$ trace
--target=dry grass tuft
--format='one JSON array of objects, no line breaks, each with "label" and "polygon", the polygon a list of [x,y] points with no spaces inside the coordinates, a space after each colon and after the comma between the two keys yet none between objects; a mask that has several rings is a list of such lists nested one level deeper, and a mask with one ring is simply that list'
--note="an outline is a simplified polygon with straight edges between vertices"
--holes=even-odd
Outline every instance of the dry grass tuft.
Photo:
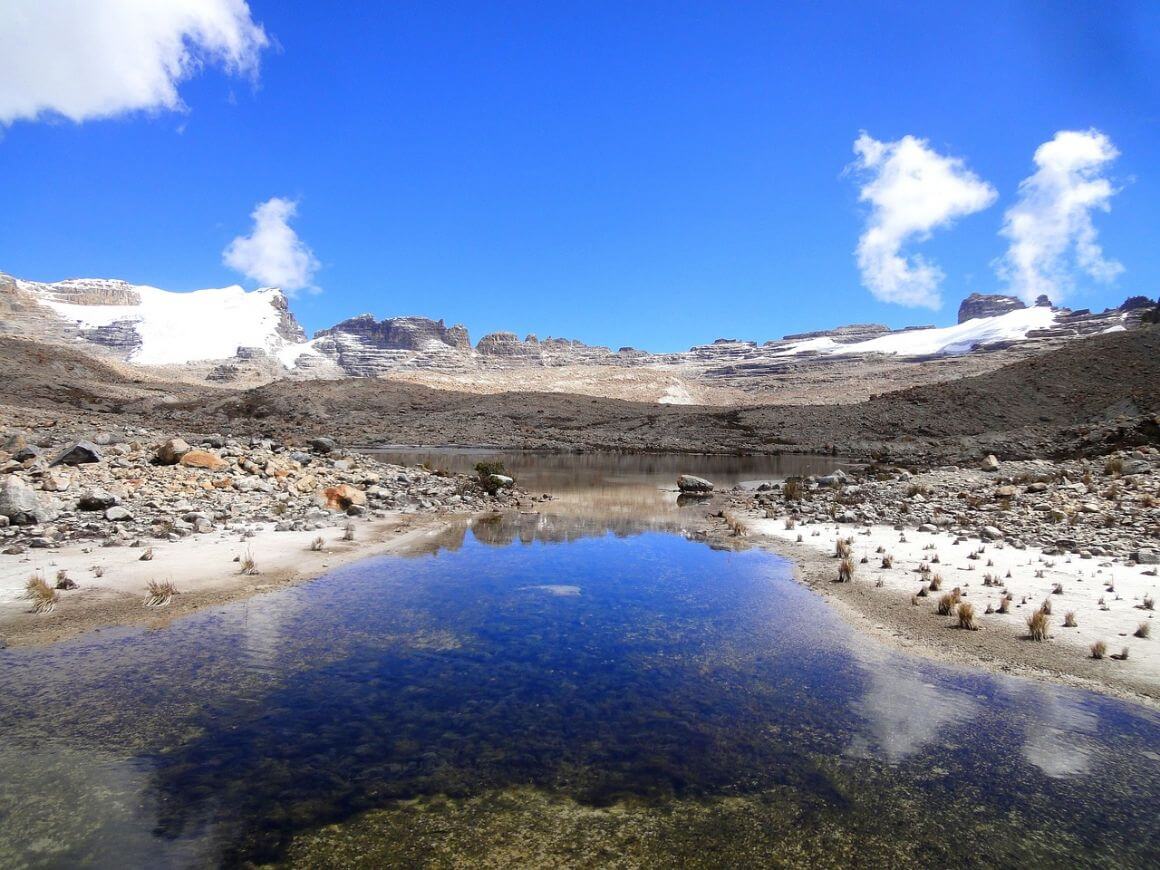
[{"label": "dry grass tuft", "polygon": [[324,540],[322,536],[316,536],[311,543],[309,549],[314,552],[322,551],[324,547]]},{"label": "dry grass tuft", "polygon": [[797,524],[796,520],[793,516],[789,516],[785,518],[784,527],[787,530],[794,530]]},{"label": "dry grass tuft", "polygon": [[1037,641],[1047,640],[1049,623],[1049,614],[1041,608],[1028,616],[1027,621],[1030,639]]},{"label": "dry grass tuft", "polygon": [[783,494],[785,499],[789,500],[800,501],[804,497],[805,489],[803,484],[800,479],[788,479],[783,485]]},{"label": "dry grass tuft", "polygon": [[956,589],[942,595],[939,599],[936,606],[936,613],[943,616],[950,615],[960,601],[961,597],[960,590]]},{"label": "dry grass tuft", "polygon": [[[731,532],[734,537],[743,537],[747,535],[748,530],[743,521],[730,511],[725,511],[723,515],[724,522]],[[348,525],[348,529],[350,533],[351,537],[343,540],[353,540],[353,526]]]},{"label": "dry grass tuft", "polygon": [[26,583],[24,597],[32,602],[32,613],[45,614],[51,612],[59,600],[59,593],[50,586],[46,580],[39,574],[33,574]]},{"label": "dry grass tuft", "polygon": [[1119,456],[1110,456],[1105,462],[1104,471],[1105,475],[1118,475],[1122,473],[1123,467],[1123,458]]},{"label": "dry grass tuft", "polygon": [[848,556],[844,556],[839,564],[837,582],[850,582],[853,578],[855,570],[855,565],[853,560]]},{"label": "dry grass tuft", "polygon": [[147,547],[144,551],[139,558],[140,561],[152,561],[155,555],[153,547]]},{"label": "dry grass tuft", "polygon": [[1141,639],[1147,639],[1150,635],[1150,622],[1142,622],[1139,623],[1135,632],[1134,631],[1134,636]]},{"label": "dry grass tuft", "polygon": [[1142,608],[1149,611],[1154,610],[1154,599],[1148,595],[1144,595],[1142,603]]},{"label": "dry grass tuft", "polygon": [[251,550],[247,549],[245,553],[239,558],[240,564],[239,573],[243,575],[256,575],[260,573],[258,569],[256,561]]},{"label": "dry grass tuft", "polygon": [[1041,610],[1047,615],[1052,615],[1052,607],[1051,603],[1049,599],[1045,599],[1041,605]]},{"label": "dry grass tuft", "polygon": [[70,591],[78,588],[78,584],[68,576],[68,572],[64,569],[57,570],[55,588],[58,590]]},{"label": "dry grass tuft", "polygon": [[840,538],[836,541],[835,548],[835,555],[839,558],[846,558],[850,556],[852,552],[851,542],[847,539]]},{"label": "dry grass tuft", "polygon": [[1091,658],[1099,660],[1099,659],[1103,659],[1107,651],[1107,644],[1101,640],[1092,643],[1090,648],[1091,654]]},{"label": "dry grass tuft", "polygon": [[957,608],[958,628],[968,630],[977,630],[978,626],[975,621],[975,612],[972,604],[968,602],[960,602]]},{"label": "dry grass tuft", "polygon": [[1063,587],[1061,583],[1054,583],[1052,590],[1052,594],[1059,595],[1063,595]]},{"label": "dry grass tuft", "polygon": [[355,540],[355,529],[353,524],[349,523],[344,528],[342,540],[347,542],[351,542]]},{"label": "dry grass tuft", "polygon": [[1000,598],[997,612],[1001,614],[1005,614],[1009,613],[1010,604],[1012,599],[1010,596],[1004,596]]},{"label": "dry grass tuft", "polygon": [[881,562],[881,567],[884,569],[891,569],[893,566],[893,558],[891,555],[887,554],[883,556]]},{"label": "dry grass tuft", "polygon": [[100,565],[94,565],[90,569],[94,576],[98,578],[103,577],[104,573],[104,567]]},{"label": "dry grass tuft", "polygon": [[1077,627],[1076,615],[1074,611],[1068,611],[1065,615],[1063,625],[1064,627],[1073,628]]},{"label": "dry grass tuft", "polygon": [[942,578],[940,574],[936,573],[931,578],[929,586],[930,591],[935,592],[940,590],[942,582]]},{"label": "dry grass tuft", "polygon": [[147,584],[147,596],[144,601],[145,607],[161,607],[167,605],[175,594],[179,594],[171,581],[164,581],[150,580]]}]

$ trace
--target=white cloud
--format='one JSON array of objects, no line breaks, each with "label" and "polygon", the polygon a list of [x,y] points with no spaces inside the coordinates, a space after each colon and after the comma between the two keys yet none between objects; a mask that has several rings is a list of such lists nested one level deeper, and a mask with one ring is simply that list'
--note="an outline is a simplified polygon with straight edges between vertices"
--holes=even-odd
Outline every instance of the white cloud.
[{"label": "white cloud", "polygon": [[1016,294],[1030,302],[1043,293],[1057,301],[1074,286],[1073,273],[1078,270],[1099,281],[1109,282],[1124,270],[1121,264],[1104,258],[1091,217],[1092,210],[1110,211],[1110,200],[1117,191],[1103,174],[1106,166],[1120,154],[1106,135],[1094,129],[1086,131],[1061,131],[1037,149],[1034,156],[1036,171],[1020,183],[1018,200],[1006,213],[1002,234],[1011,241],[1008,250],[997,266],[997,271]]},{"label": "white cloud", "polygon": [[289,225],[297,210],[297,203],[291,200],[275,197],[257,205],[251,215],[254,221],[253,232],[248,236],[237,236],[223,252],[223,264],[266,286],[276,286],[290,294],[303,289],[318,292],[312,281],[320,264],[310,249]]},{"label": "white cloud", "polygon": [[266,34],[252,19],[246,0],[0,0],[0,124],[57,115],[78,122],[142,110],[178,110],[184,108],[176,86],[206,65],[219,65],[231,74],[256,75],[261,51],[270,43]]},{"label": "white cloud", "polygon": [[938,290],[945,274],[938,266],[925,260],[921,255],[904,256],[901,249],[910,242],[927,240],[934,229],[950,225],[955,219],[987,208],[996,200],[996,190],[967,169],[962,159],[944,156],[931,149],[927,141],[908,135],[894,142],[878,142],[863,131],[853,145],[857,158],[852,168],[864,178],[859,200],[870,203],[871,209],[857,248],[857,260],[864,285],[880,300],[903,305],[937,308],[942,304]]}]

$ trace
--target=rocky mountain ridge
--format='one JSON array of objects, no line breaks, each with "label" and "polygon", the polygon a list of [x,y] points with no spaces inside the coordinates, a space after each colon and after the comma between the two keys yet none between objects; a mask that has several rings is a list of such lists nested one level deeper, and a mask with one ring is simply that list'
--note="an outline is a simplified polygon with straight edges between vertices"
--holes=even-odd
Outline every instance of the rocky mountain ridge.
[{"label": "rocky mountain ridge", "polygon": [[851,324],[832,329],[794,334],[762,343],[727,338],[674,353],[652,353],[625,347],[614,350],[569,339],[496,332],[484,336],[473,346],[466,327],[419,316],[376,318],[370,313],[352,317],[307,338],[282,291],[271,287],[248,292],[237,286],[180,293],[109,279],[73,279],[50,284],[19,280],[0,273],[0,333],[82,347],[134,365],[184,368],[213,383],[259,382],[281,377],[373,377],[404,372],[488,373],[527,368],[612,367],[671,371],[685,377],[728,381],[782,375],[823,367],[846,368],[863,360],[891,357],[908,362],[1005,349],[1017,344],[1045,344],[1137,326],[1153,302],[1134,296],[1118,308],[1096,313],[1055,308],[1043,297],[1031,308],[1012,296],[972,294],[960,305],[957,326],[892,329],[880,324]]}]

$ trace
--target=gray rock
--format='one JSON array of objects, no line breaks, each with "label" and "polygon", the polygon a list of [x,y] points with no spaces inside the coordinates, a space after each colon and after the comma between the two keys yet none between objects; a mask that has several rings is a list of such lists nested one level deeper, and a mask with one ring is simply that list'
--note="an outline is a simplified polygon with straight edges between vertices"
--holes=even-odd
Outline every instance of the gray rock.
[{"label": "gray rock", "polygon": [[18,462],[24,462],[38,458],[43,454],[43,450],[35,445],[26,445],[12,454],[12,458]]},{"label": "gray rock", "polygon": [[58,514],[54,501],[49,496],[39,493],[21,479],[12,475],[6,475],[0,482],[0,515],[6,516],[12,525],[35,525],[53,520]]},{"label": "gray rock", "polygon": [[85,511],[102,511],[119,504],[119,497],[103,489],[94,488],[87,490],[80,495],[77,502],[77,509]]},{"label": "gray rock", "polygon": [[178,463],[182,457],[192,449],[190,445],[181,438],[176,437],[167,440],[158,447],[155,455],[155,459],[159,464],[166,465],[173,465]]},{"label": "gray rock", "polygon": [[334,439],[327,437],[317,437],[310,440],[310,446],[313,451],[320,454],[327,454],[333,451],[337,448],[337,443]]},{"label": "gray rock", "polygon": [[102,458],[101,453],[96,445],[89,441],[82,440],[74,443],[63,450],[51,464],[56,465],[76,465],[100,462]]},{"label": "gray rock", "polygon": [[996,472],[999,468],[999,461],[993,454],[989,454],[982,461],[980,465],[981,470],[988,472]]},{"label": "gray rock", "polygon": [[1160,564],[1160,552],[1154,549],[1148,548],[1141,548],[1135,552],[1134,556],[1135,560],[1138,564]]},{"label": "gray rock", "polygon": [[119,506],[114,506],[107,509],[104,515],[106,520],[117,522],[131,521],[134,515],[126,508]]},{"label": "gray rock", "polygon": [[713,483],[705,479],[691,475],[682,474],[678,477],[677,482],[678,489],[682,492],[705,493],[713,491],[714,487]]}]

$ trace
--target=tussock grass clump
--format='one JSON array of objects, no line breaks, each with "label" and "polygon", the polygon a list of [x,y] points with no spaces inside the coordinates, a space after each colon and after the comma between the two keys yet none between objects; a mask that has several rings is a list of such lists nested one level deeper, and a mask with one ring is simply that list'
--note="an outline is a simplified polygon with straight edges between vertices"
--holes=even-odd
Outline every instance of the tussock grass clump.
[{"label": "tussock grass clump", "polygon": [[1030,640],[1041,641],[1047,640],[1049,624],[1049,614],[1041,608],[1027,617],[1027,622]]},{"label": "tussock grass clump", "polygon": [[96,578],[101,578],[104,574],[104,567],[100,565],[93,565],[90,569],[93,574]]},{"label": "tussock grass clump", "polygon": [[917,606],[920,604],[919,600],[919,596],[916,594],[911,596],[911,602],[912,606]]},{"label": "tussock grass clump", "polygon": [[1124,661],[1128,660],[1129,656],[1129,651],[1128,647],[1123,647],[1120,654],[1112,654],[1111,658],[1119,660]]},{"label": "tussock grass clump", "polygon": [[789,516],[785,518],[784,526],[785,530],[794,530],[798,524],[796,520],[793,516]]},{"label": "tussock grass clump", "polygon": [[[742,537],[746,536],[748,530],[743,521],[731,512],[727,511],[723,513],[724,522],[734,537]],[[352,536],[349,540],[353,540],[353,526],[348,526],[351,530]]]},{"label": "tussock grass clump", "polygon": [[1052,607],[1051,603],[1049,599],[1045,599],[1042,603],[1040,608],[1046,615],[1050,616],[1052,613]]},{"label": "tussock grass clump", "polygon": [[1134,636],[1141,639],[1147,639],[1150,635],[1150,622],[1142,622],[1139,623],[1135,632],[1134,631]]},{"label": "tussock grass clump", "polygon": [[853,578],[855,570],[855,565],[853,559],[848,556],[843,557],[839,564],[837,582],[851,582]]},{"label": "tussock grass clump", "polygon": [[891,569],[893,566],[893,558],[891,555],[887,554],[883,556],[881,562],[881,567],[884,569]]},{"label": "tussock grass clump", "polygon": [[1104,641],[1100,640],[1091,644],[1090,650],[1091,652],[1091,658],[1099,660],[1099,659],[1103,659],[1107,651],[1107,645]]},{"label": "tussock grass clump", "polygon": [[1142,602],[1142,609],[1149,610],[1149,611],[1154,610],[1154,599],[1148,595],[1144,595]]},{"label": "tussock grass clump", "polygon": [[1054,583],[1052,590],[1052,594],[1059,595],[1063,595],[1063,587],[1061,583]]},{"label": "tussock grass clump", "polygon": [[322,551],[324,547],[324,540],[322,536],[316,536],[312,541],[309,548],[311,551],[316,552]]},{"label": "tussock grass clump", "polygon": [[958,604],[956,612],[958,620],[958,628],[966,630],[977,630],[978,626],[975,621],[975,612],[972,604],[964,601]]},{"label": "tussock grass clump", "polygon": [[1122,474],[1124,462],[1122,457],[1118,456],[1111,456],[1106,459],[1104,467],[1104,473],[1109,476]]},{"label": "tussock grass clump", "polygon": [[943,594],[939,599],[936,606],[936,612],[942,616],[950,615],[960,600],[962,594],[956,589]]},{"label": "tussock grass clump", "polygon": [[1000,597],[997,613],[1004,614],[1009,614],[1010,604],[1013,599],[1010,595]]},{"label": "tussock grass clump", "polygon": [[70,591],[78,588],[78,584],[68,576],[68,572],[64,569],[57,570],[55,588],[58,590]]},{"label": "tussock grass clump", "polygon": [[836,542],[835,547],[835,555],[839,558],[846,558],[850,556],[852,551],[852,544],[851,540],[839,538]]},{"label": "tussock grass clump", "polygon": [[147,547],[144,551],[139,558],[140,561],[149,561],[153,560],[154,556],[154,547]]},{"label": "tussock grass clump", "polygon": [[243,555],[237,558],[240,563],[239,573],[248,576],[256,575],[260,573],[258,569],[256,561],[251,550],[247,549]]},{"label": "tussock grass clump", "polygon": [[801,479],[787,479],[783,485],[783,497],[788,500],[798,501],[802,500],[805,494],[805,489]]},{"label": "tussock grass clump", "polygon": [[59,593],[39,574],[33,574],[26,583],[24,597],[32,602],[32,613],[45,614],[51,612],[59,600]]},{"label": "tussock grass clump", "polygon": [[929,585],[930,591],[935,592],[940,590],[942,582],[942,576],[936,572],[931,578]]},{"label": "tussock grass clump", "polygon": [[1074,611],[1068,611],[1065,615],[1063,625],[1064,627],[1073,628],[1077,627],[1076,615]]},{"label": "tussock grass clump", "polygon": [[917,597],[927,597],[929,593],[927,585],[922,585],[916,594]]},{"label": "tussock grass clump", "polygon": [[175,594],[178,594],[174,584],[170,581],[164,581],[150,580],[147,584],[147,595],[144,601],[145,607],[161,607],[167,605]]},{"label": "tussock grass clump", "polygon": [[344,528],[344,532],[342,537],[342,541],[351,542],[355,540],[355,529],[353,524],[348,523]]}]

